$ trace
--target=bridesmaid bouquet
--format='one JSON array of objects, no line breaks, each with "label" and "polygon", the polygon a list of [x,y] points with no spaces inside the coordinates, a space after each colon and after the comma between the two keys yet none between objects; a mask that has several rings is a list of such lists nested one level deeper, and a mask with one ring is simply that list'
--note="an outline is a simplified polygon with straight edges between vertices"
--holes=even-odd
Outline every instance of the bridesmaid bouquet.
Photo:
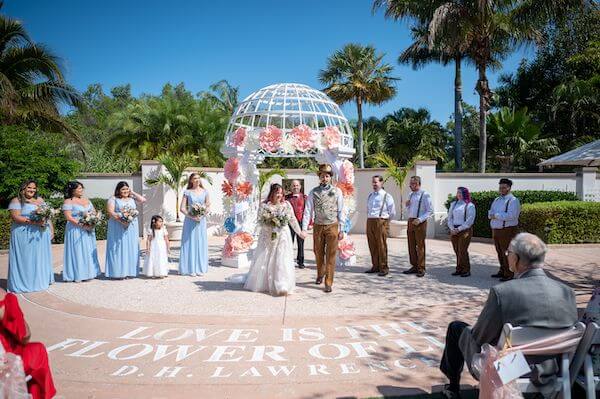
[{"label": "bridesmaid bouquet", "polygon": [[208,212],[208,210],[206,206],[202,204],[198,203],[196,203],[191,206],[189,213],[191,217],[201,217],[205,216]]},{"label": "bridesmaid bouquet", "polygon": [[42,204],[37,207],[34,212],[30,215],[29,219],[34,222],[45,222],[41,227],[43,230],[47,226],[49,221],[57,215],[59,211],[50,207],[46,204]]},{"label": "bridesmaid bouquet", "polygon": [[138,210],[129,206],[124,206],[121,211],[121,221],[122,221],[129,224],[135,220],[139,214]]},{"label": "bridesmaid bouquet", "polygon": [[103,215],[100,211],[96,212],[97,211],[90,211],[92,212],[85,213],[79,220],[79,224],[84,227],[89,227],[94,228],[97,224],[103,220]]},{"label": "bridesmaid bouquet", "polygon": [[274,240],[277,238],[277,231],[284,227],[288,225],[289,219],[283,207],[268,207],[266,206],[262,208],[259,217],[259,222],[264,225],[273,228],[274,231],[271,234],[271,239]]}]

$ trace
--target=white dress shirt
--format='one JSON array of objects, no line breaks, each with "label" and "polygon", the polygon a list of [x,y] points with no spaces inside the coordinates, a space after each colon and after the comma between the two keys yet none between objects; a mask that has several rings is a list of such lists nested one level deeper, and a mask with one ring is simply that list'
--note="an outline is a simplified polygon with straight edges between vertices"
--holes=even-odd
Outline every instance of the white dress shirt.
[{"label": "white dress shirt", "polygon": [[[423,190],[420,190],[415,192],[411,192],[409,199],[410,203],[407,209],[409,218],[418,218],[421,223],[427,220],[433,213],[432,209],[433,209],[430,195]],[[420,201],[420,207],[418,206]]]},{"label": "white dress shirt", "polygon": [[[392,219],[396,214],[394,199],[390,194],[385,192],[385,190],[381,189],[378,191],[374,191],[369,194],[367,204],[367,218],[375,218]],[[385,205],[383,202],[385,197]]]},{"label": "white dress shirt", "polygon": [[[498,197],[494,200],[488,213],[490,220],[490,225],[492,229],[499,229],[507,227],[517,226],[519,222],[518,220],[520,212],[520,202],[515,196],[510,193],[507,195]],[[490,219],[493,215],[495,219]]]},{"label": "white dress shirt", "polygon": [[[305,205],[302,223],[302,230],[306,231],[311,220],[314,220],[314,201],[313,190],[311,190],[305,202]],[[344,225],[344,202],[343,195],[340,189],[336,187],[332,187],[335,193],[337,202],[337,216],[340,227]]]},{"label": "white dress shirt", "polygon": [[474,223],[476,215],[476,211],[475,206],[472,202],[466,203],[462,200],[454,201],[450,206],[447,221],[448,228],[452,230],[456,227],[453,226],[460,226],[456,228],[460,231],[468,230]]}]

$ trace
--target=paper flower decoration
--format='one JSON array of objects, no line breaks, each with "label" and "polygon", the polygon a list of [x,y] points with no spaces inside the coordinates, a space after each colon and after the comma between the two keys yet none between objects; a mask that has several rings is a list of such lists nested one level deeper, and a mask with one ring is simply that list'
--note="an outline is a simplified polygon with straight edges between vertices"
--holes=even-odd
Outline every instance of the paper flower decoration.
[{"label": "paper flower decoration", "polygon": [[238,232],[227,237],[224,244],[223,253],[224,257],[230,258],[236,254],[245,252],[249,250],[252,245],[253,241],[252,235],[246,232]]},{"label": "paper flower decoration", "polygon": [[237,185],[237,194],[239,199],[243,200],[247,198],[251,195],[253,187],[251,183],[249,182],[244,182]]},{"label": "paper flower decoration", "polygon": [[296,150],[294,138],[290,136],[284,138],[281,145],[281,148],[285,154],[294,154]]},{"label": "paper flower decoration", "polygon": [[222,191],[227,197],[231,197],[233,194],[233,186],[228,182],[230,181],[224,181],[222,185]]},{"label": "paper flower decoration", "polygon": [[337,185],[337,187],[341,190],[344,197],[351,196],[354,194],[354,189],[355,191],[354,185],[350,183],[346,183],[340,182]]},{"label": "paper flower decoration", "polygon": [[348,197],[344,197],[344,207],[347,211],[350,214],[356,211],[356,201],[354,197],[352,196],[346,196]]},{"label": "paper flower decoration", "polygon": [[282,142],[283,138],[283,134],[282,130],[276,127],[271,125],[262,130],[259,136],[259,142],[262,149],[268,152],[276,152],[280,149]]},{"label": "paper flower decoration", "polygon": [[294,145],[297,150],[303,152],[307,152],[315,147],[316,136],[309,126],[303,124],[296,127],[291,131],[291,135],[294,141]]},{"label": "paper flower decoration", "polygon": [[240,172],[239,167],[239,159],[235,157],[231,158],[229,158],[226,162],[224,168],[224,175],[225,177],[228,181],[233,183],[239,176]]},{"label": "paper flower decoration", "polygon": [[346,217],[344,225],[342,230],[343,230],[344,233],[349,233],[352,227],[352,222],[350,218],[351,217]]},{"label": "paper flower decoration", "polygon": [[354,172],[354,168],[353,164],[349,161],[348,160],[344,160],[341,166],[340,171],[340,179],[343,183],[347,183],[354,184],[355,177]]},{"label": "paper flower decoration", "polygon": [[234,232],[236,228],[235,222],[233,217],[229,217],[225,219],[224,226],[225,230],[230,234]]},{"label": "paper flower decoration", "polygon": [[241,127],[234,132],[232,139],[232,144],[237,147],[241,147],[245,144],[247,137],[247,133],[245,128]]},{"label": "paper flower decoration", "polygon": [[338,148],[341,142],[341,136],[338,128],[334,126],[330,126],[325,128],[322,133],[322,138],[324,146],[328,149],[333,149]]},{"label": "paper flower decoration", "polygon": [[348,260],[354,256],[355,254],[355,247],[353,241],[348,237],[344,237],[344,239],[340,240],[338,243],[338,253],[339,257],[343,260]]}]

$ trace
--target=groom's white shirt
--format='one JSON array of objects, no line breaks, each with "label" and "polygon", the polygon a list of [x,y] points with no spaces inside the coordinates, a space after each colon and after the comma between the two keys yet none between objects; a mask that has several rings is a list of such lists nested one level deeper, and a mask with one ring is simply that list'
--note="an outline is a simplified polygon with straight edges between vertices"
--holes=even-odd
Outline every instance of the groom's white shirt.
[{"label": "groom's white shirt", "polygon": [[[314,203],[313,188],[310,192],[305,203],[305,207],[302,222],[302,230],[306,231],[310,222],[310,220],[314,218]],[[344,216],[343,212],[344,202],[343,195],[340,189],[336,187],[332,187],[335,193],[338,207],[338,211],[337,213],[339,226],[343,226],[344,222]]]}]

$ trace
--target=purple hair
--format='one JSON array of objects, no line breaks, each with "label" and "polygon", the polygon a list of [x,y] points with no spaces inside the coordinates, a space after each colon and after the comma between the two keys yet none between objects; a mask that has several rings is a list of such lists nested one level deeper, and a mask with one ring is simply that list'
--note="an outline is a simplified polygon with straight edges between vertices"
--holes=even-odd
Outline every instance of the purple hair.
[{"label": "purple hair", "polygon": [[469,203],[472,201],[471,198],[470,191],[465,187],[458,187],[458,191],[460,191],[463,198],[463,200],[465,203]]}]

